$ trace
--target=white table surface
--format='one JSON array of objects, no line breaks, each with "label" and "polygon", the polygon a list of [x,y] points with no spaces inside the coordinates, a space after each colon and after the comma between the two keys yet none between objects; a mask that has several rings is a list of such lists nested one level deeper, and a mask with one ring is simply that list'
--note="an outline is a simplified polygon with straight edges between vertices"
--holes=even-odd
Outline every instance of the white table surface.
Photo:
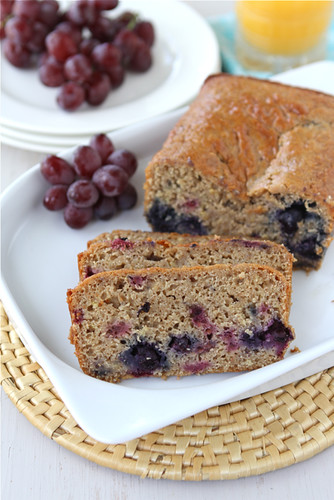
[{"label": "white table surface", "polygon": [[[147,500],[164,499],[201,500],[226,498],[233,500],[244,498],[248,500],[328,500],[333,497],[334,445],[308,460],[280,470],[257,476],[235,480],[219,481],[187,482],[164,480],[143,479],[97,465],[67,450],[46,437],[21,414],[1,389],[1,499],[6,500],[120,500],[142,499]],[[2,190],[24,172],[43,158],[45,153],[31,152],[2,145],[1,154],[1,185]],[[218,1],[192,1],[188,2],[204,16],[211,16],[233,9],[233,2]]]}]

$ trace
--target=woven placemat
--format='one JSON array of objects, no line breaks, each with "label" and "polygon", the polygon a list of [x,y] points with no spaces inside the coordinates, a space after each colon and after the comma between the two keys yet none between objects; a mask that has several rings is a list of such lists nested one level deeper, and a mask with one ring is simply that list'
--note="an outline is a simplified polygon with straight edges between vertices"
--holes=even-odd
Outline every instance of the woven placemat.
[{"label": "woven placemat", "polygon": [[1,303],[0,305],[1,327],[1,382],[5,391],[20,412],[45,435],[76,454],[103,466],[143,477],[183,480],[205,480],[232,479],[259,474],[288,466],[306,460],[334,444],[334,367],[300,381],[266,393],[237,402],[214,407],[159,430],[123,444],[110,445],[95,441],[80,428],[67,409],[40,365],[34,361],[10,323]]}]

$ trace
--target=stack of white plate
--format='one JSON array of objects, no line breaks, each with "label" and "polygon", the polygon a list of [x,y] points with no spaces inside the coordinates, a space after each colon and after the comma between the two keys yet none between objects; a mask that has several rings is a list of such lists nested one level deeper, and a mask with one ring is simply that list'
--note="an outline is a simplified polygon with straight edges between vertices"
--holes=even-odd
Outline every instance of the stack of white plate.
[{"label": "stack of white plate", "polygon": [[[206,21],[195,11],[185,4],[171,0],[123,0],[117,10],[130,10],[138,13],[143,19],[150,20],[155,27],[156,39],[153,48],[153,65],[145,74],[127,74],[123,85],[110,93],[106,101],[98,107],[85,105],[73,112],[65,112],[55,103],[59,89],[46,87],[40,83],[36,69],[22,70],[12,66],[2,56],[2,86],[1,137],[3,143],[29,150],[45,152],[56,152],[86,141],[95,133],[108,132],[156,116],[189,103],[197,94],[203,82],[208,75],[220,70],[220,60],[218,43],[212,30]],[[118,15],[115,8],[113,15]]]}]

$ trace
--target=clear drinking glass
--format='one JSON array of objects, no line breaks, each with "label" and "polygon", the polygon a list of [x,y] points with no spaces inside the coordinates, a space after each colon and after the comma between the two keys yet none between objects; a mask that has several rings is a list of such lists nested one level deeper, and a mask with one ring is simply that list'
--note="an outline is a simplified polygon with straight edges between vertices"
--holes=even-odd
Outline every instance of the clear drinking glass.
[{"label": "clear drinking glass", "polygon": [[318,0],[264,0],[260,1],[246,0],[237,0],[236,5],[237,24],[236,53],[238,59],[245,68],[257,71],[266,71],[274,73],[322,59],[326,59],[326,37],[331,18],[333,2]]}]

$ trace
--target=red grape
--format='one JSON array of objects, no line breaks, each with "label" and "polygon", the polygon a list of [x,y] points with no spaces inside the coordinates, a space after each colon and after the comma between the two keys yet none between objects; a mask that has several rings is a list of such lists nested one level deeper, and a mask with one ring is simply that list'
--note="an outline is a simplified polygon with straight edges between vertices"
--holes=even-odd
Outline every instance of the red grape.
[{"label": "red grape", "polygon": [[46,191],[43,202],[44,206],[49,210],[54,211],[62,210],[66,206],[68,202],[67,197],[67,192],[68,186],[66,185],[57,184],[52,186]]},{"label": "red grape", "polygon": [[86,91],[86,101],[91,105],[100,105],[107,97],[110,91],[111,87],[111,83],[109,78],[107,74],[102,72],[95,71],[88,81],[87,81],[85,85]]},{"label": "red grape", "polygon": [[124,190],[117,198],[117,205],[120,211],[121,210],[127,210],[133,208],[137,202],[137,193],[135,188],[130,184],[128,184]]},{"label": "red grape", "polygon": [[67,58],[77,53],[77,46],[70,34],[60,30],[55,30],[48,34],[45,40],[46,47],[50,55],[51,55],[60,62],[65,62]]},{"label": "red grape", "polygon": [[87,180],[78,180],[72,183],[68,189],[67,194],[68,201],[76,207],[81,208],[91,207],[98,201],[99,197],[99,192],[97,188],[91,181]]},{"label": "red grape", "polygon": [[67,225],[74,229],[78,229],[82,228],[86,225],[92,220],[93,216],[93,210],[91,207],[85,208],[80,208],[76,207],[70,203],[68,203],[65,208],[64,213],[64,218]]},{"label": "red grape", "polygon": [[128,182],[128,176],[124,170],[116,165],[104,165],[95,172],[92,179],[94,183],[99,188],[103,195],[112,197],[113,196],[117,196],[123,191],[126,186]]},{"label": "red grape", "polygon": [[122,55],[120,49],[115,46],[112,43],[106,42],[95,47],[92,52],[91,56],[94,63],[98,69],[103,70],[107,70],[111,67],[120,64]]},{"label": "red grape", "polygon": [[82,40],[79,47],[80,52],[88,57],[90,57],[93,49],[100,43],[99,40],[98,40],[94,38],[88,38]]},{"label": "red grape", "polygon": [[111,10],[115,8],[118,4],[118,0],[91,0],[97,10]]},{"label": "red grape", "polygon": [[14,0],[1,0],[1,20],[3,20],[11,14],[14,4]]},{"label": "red grape", "polygon": [[94,215],[99,219],[104,220],[108,220],[116,214],[118,210],[116,199],[116,197],[108,197],[102,196],[99,200],[94,207]]},{"label": "red grape", "polygon": [[19,1],[15,0],[12,12],[14,16],[23,17],[32,21],[37,19],[39,15],[40,11],[40,2],[37,0],[29,0]]},{"label": "red grape", "polygon": [[114,21],[106,17],[99,16],[93,25],[90,25],[89,29],[93,37],[97,39],[101,42],[107,42],[111,41],[114,37],[116,33],[117,27]]},{"label": "red grape", "polygon": [[108,136],[102,133],[92,137],[90,141],[90,146],[96,150],[100,156],[103,164],[107,159],[108,157],[114,150],[114,147],[112,142],[108,137]]},{"label": "red grape", "polygon": [[82,83],[86,82],[93,73],[93,69],[90,60],[84,54],[77,53],[66,60],[64,67],[64,71],[65,77],[69,80],[74,81],[78,83]]},{"label": "red grape", "polygon": [[67,111],[74,111],[84,102],[85,98],[85,91],[83,87],[79,84],[75,82],[67,82],[62,85],[59,93],[57,97],[57,102],[61,108]]},{"label": "red grape", "polygon": [[5,34],[7,39],[15,43],[24,45],[32,38],[33,32],[32,25],[28,19],[21,17],[12,17],[6,22],[5,29]]},{"label": "red grape", "polygon": [[69,9],[66,14],[66,18],[71,22],[79,26],[89,26],[94,24],[99,15],[99,11],[95,7],[91,1],[85,0],[78,0],[71,4]]},{"label": "red grape", "polygon": [[62,85],[65,81],[64,71],[63,64],[59,62],[51,56],[47,56],[41,64],[39,68],[39,77],[42,83],[47,86],[52,87],[58,87]]},{"label": "red grape", "polygon": [[74,170],[70,164],[65,160],[55,155],[48,155],[42,162],[40,168],[42,173],[44,177],[49,183],[53,184],[57,184],[70,185],[75,179],[75,174]]},{"label": "red grape", "polygon": [[72,38],[76,45],[80,44],[82,40],[82,29],[68,21],[63,21],[55,26],[55,31],[59,31],[67,33]]},{"label": "red grape", "polygon": [[135,172],[137,168],[137,159],[133,153],[125,149],[117,149],[111,153],[107,160],[109,164],[113,164],[121,167],[127,174],[130,178]]},{"label": "red grape", "polygon": [[107,72],[111,85],[112,88],[115,89],[119,87],[123,82],[125,78],[125,70],[123,66],[119,65],[111,67],[107,71]]},{"label": "red grape", "polygon": [[153,45],[155,36],[154,31],[153,24],[147,21],[139,21],[135,26],[133,32],[140,38],[150,47]]},{"label": "red grape", "polygon": [[40,10],[37,19],[45,24],[51,28],[55,26],[60,18],[59,13],[58,15],[59,5],[56,0],[42,0],[40,3]]},{"label": "red grape", "polygon": [[79,176],[83,178],[90,179],[95,171],[102,165],[102,161],[97,151],[89,146],[81,146],[76,149],[73,159],[74,168],[76,172]]},{"label": "red grape", "polygon": [[48,27],[44,24],[38,21],[37,21],[33,23],[32,28],[33,32],[31,37],[28,41],[26,45],[28,49],[32,52],[39,53],[43,51],[45,47],[45,39],[48,33]]},{"label": "red grape", "polygon": [[31,65],[31,52],[23,46],[12,41],[6,38],[3,42],[3,46],[4,54],[7,60],[13,65],[19,68],[25,68]]},{"label": "red grape", "polygon": [[140,39],[133,31],[126,29],[122,29],[116,36],[114,40],[113,39],[113,44],[121,50],[122,56],[122,61],[125,66],[127,66],[133,58],[138,45],[140,43]]},{"label": "red grape", "polygon": [[129,69],[133,71],[140,72],[145,72],[151,67],[152,63],[152,57],[151,53],[150,48],[145,42],[141,41],[138,45],[136,49],[134,54],[129,63]]}]

